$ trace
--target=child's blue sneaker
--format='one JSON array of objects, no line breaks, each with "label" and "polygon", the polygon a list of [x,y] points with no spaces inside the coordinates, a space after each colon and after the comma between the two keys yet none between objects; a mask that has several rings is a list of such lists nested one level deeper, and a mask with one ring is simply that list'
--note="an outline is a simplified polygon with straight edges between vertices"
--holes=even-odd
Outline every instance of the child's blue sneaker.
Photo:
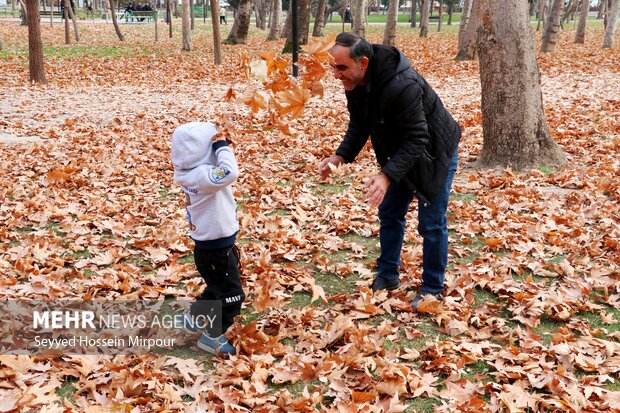
[{"label": "child's blue sneaker", "polygon": [[175,321],[174,319],[175,326],[182,326],[184,330],[190,333],[195,333],[199,331],[196,325],[194,318],[190,314],[185,313],[175,315]]},{"label": "child's blue sneaker", "polygon": [[214,338],[210,337],[207,333],[203,333],[198,340],[197,345],[199,348],[211,354],[215,354],[232,355],[236,354],[236,349],[227,340],[223,334],[219,336]]}]

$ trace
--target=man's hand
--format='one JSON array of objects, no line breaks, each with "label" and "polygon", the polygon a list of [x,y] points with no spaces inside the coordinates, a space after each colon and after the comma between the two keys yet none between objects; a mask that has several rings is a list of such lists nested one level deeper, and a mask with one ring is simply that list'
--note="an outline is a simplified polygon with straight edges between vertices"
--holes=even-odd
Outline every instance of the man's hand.
[{"label": "man's hand", "polygon": [[334,155],[329,157],[322,160],[319,165],[318,170],[320,175],[323,180],[327,178],[331,174],[332,170],[330,163],[333,167],[337,167],[344,162],[344,158],[338,155]]},{"label": "man's hand", "polygon": [[367,196],[368,200],[371,205],[376,207],[380,205],[391,182],[390,178],[382,172],[370,178],[365,182],[365,186],[367,189]]}]

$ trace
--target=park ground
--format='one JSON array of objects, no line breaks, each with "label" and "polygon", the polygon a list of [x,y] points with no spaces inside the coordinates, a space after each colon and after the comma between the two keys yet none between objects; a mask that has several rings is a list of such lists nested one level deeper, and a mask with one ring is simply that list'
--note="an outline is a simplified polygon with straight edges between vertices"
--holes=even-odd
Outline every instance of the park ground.
[{"label": "park ground", "polygon": [[[170,40],[161,24],[157,43],[151,25],[123,25],[126,42],[118,42],[110,25],[81,24],[81,42],[65,46],[63,26],[42,25],[48,85],[38,86],[28,84],[27,29],[14,22],[0,22],[0,134],[37,142],[0,145],[0,217],[0,299],[181,299],[195,297],[202,284],[193,264],[181,192],[171,179],[170,142],[173,129],[188,121],[212,120],[226,126],[242,170],[234,191],[238,200],[244,284],[248,296],[239,322],[229,336],[240,354],[227,359],[206,355],[192,345],[139,356],[0,356],[0,405],[3,411],[362,411],[455,412],[616,411],[620,401],[620,63],[617,49],[601,50],[602,28],[590,27],[584,45],[572,45],[573,28],[562,31],[557,52],[539,56],[545,109],[552,132],[569,159],[565,168],[522,171],[478,169],[475,163],[483,143],[477,62],[455,62],[457,34],[454,28],[420,39],[416,30],[399,26],[397,44],[438,92],[463,129],[459,166],[450,206],[450,263],[444,301],[427,305],[423,314],[413,313],[408,305],[420,281],[421,243],[416,233],[416,206],[410,212],[399,291],[374,295],[368,290],[378,249],[376,213],[364,202],[363,179],[377,170],[371,149],[326,182],[317,180],[317,162],[334,151],[346,126],[347,112],[341,85],[327,76],[324,97],[310,99],[302,116],[290,121],[292,136],[285,135],[233,98],[261,85],[248,77],[244,62],[264,51],[280,52],[284,42],[265,42],[266,34],[252,29],[248,46],[223,46],[223,64],[214,66],[210,28],[199,24],[193,34],[193,52],[182,52],[178,24]],[[379,43],[382,37],[381,27],[370,27],[368,38]]]}]

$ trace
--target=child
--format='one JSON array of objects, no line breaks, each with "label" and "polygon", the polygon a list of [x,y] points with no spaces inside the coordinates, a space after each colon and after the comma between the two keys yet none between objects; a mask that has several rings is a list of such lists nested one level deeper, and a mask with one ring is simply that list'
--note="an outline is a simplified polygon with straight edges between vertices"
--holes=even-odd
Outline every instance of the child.
[{"label": "child", "polygon": [[197,343],[198,347],[212,354],[235,354],[236,350],[223,335],[233,323],[235,316],[239,315],[245,295],[241,286],[239,267],[239,253],[235,243],[236,237],[239,227],[236,215],[236,205],[231,186],[238,177],[238,167],[232,150],[222,137],[218,137],[215,125],[209,122],[192,122],[178,127],[173,134],[171,153],[174,166],[174,180],[181,185],[185,194],[186,206],[190,229],[190,234],[195,243],[194,256],[197,268],[207,285],[200,297],[192,305],[189,313],[177,315],[177,319],[188,330],[192,332],[199,331],[197,320],[200,315],[203,321],[211,310],[208,303],[203,300],[219,300],[222,305],[222,329],[207,328],[200,337]]}]

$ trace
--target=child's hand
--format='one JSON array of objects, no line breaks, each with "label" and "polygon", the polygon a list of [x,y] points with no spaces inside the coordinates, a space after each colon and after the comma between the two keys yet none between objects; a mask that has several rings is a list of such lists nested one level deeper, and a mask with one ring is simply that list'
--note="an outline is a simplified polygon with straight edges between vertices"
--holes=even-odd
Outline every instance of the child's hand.
[{"label": "child's hand", "polygon": [[218,133],[212,138],[212,142],[224,141],[226,140],[224,135]]}]

